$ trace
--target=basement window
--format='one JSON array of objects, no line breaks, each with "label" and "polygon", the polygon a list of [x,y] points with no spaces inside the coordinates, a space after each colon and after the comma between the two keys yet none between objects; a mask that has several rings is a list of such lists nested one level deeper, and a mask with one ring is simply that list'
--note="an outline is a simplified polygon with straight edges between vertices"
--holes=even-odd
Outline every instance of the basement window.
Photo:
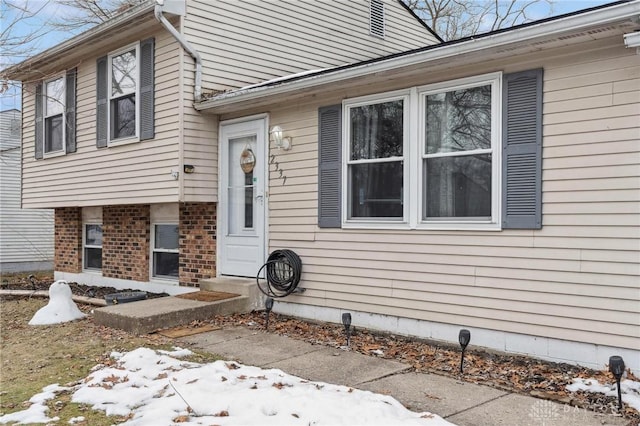
[{"label": "basement window", "polygon": [[102,270],[102,241],[103,237],[102,226],[101,224],[84,224],[84,248],[83,265],[85,270]]},{"label": "basement window", "polygon": [[382,0],[370,0],[370,34],[384,39],[385,33],[385,15],[384,4]]},{"label": "basement window", "polygon": [[153,277],[168,279],[177,279],[179,271],[179,236],[177,224],[155,224],[153,227],[152,259],[153,265],[152,264]]}]

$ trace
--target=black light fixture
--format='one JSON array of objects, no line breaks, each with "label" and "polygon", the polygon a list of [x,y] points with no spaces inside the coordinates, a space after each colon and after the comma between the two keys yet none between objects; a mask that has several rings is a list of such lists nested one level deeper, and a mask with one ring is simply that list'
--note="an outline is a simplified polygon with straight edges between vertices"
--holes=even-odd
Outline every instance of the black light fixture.
[{"label": "black light fixture", "polygon": [[620,384],[621,378],[624,373],[625,369],[625,364],[623,358],[620,356],[611,356],[609,359],[609,371],[612,373],[616,380],[617,385],[618,397],[618,407],[621,411],[622,409],[621,389]]},{"label": "black light fixture", "polygon": [[265,329],[268,330],[270,314],[274,304],[274,299],[270,297],[268,297],[265,302],[265,308],[266,312],[265,317]]},{"label": "black light fixture", "polygon": [[345,331],[347,343],[347,347],[351,346],[350,345],[350,330],[351,322],[352,318],[350,313],[343,313],[342,316],[342,321]]},{"label": "black light fixture", "polygon": [[463,373],[463,368],[464,354],[465,350],[468,345],[470,341],[470,331],[466,329],[461,329],[459,333],[459,338],[458,336],[459,343],[462,349],[461,354],[460,369],[460,373]]},{"label": "black light fixture", "polygon": [[30,274],[28,277],[28,279],[30,282],[33,291],[37,290],[36,283],[35,284],[35,279],[34,275]]}]

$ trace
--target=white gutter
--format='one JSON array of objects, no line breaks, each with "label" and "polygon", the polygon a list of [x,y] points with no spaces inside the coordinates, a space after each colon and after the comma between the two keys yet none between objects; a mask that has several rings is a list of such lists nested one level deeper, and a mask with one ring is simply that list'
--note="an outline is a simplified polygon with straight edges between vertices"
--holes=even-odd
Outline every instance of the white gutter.
[{"label": "white gutter", "polygon": [[154,13],[156,18],[173,36],[180,44],[192,57],[194,59],[196,68],[195,73],[194,100],[196,102],[200,102],[202,91],[202,60],[199,54],[163,15],[164,0],[156,0],[156,3]]},{"label": "white gutter", "polygon": [[211,108],[226,106],[245,101],[250,101],[304,89],[393,70],[416,64],[449,58],[520,42],[562,34],[572,31],[578,31],[592,27],[636,17],[640,12],[640,0],[634,0],[632,2],[545,22],[511,31],[507,31],[484,37],[446,46],[431,49],[349,68],[290,82],[284,82],[278,86],[268,86],[240,89],[195,105],[196,110],[205,110]]}]

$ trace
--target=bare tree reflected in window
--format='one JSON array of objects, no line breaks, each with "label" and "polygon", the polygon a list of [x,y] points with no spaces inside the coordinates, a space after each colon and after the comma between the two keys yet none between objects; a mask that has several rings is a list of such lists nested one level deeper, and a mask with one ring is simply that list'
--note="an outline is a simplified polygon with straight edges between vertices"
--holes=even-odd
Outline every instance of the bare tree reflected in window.
[{"label": "bare tree reflected in window", "polygon": [[453,217],[484,218],[491,217],[491,179],[492,173],[491,138],[492,134],[491,97],[491,85],[487,85],[426,95],[426,146],[424,158],[424,184],[425,190],[423,218],[449,218]]},{"label": "bare tree reflected in window", "polygon": [[111,138],[116,139],[135,136],[136,132],[136,100],[137,70],[136,49],[131,50],[115,56],[111,57]]},{"label": "bare tree reflected in window", "polygon": [[64,78],[61,77],[51,81],[45,82],[44,96],[45,94],[44,107],[45,116],[44,153],[50,153],[60,151],[64,149],[63,130],[65,103],[65,85]]},{"label": "bare tree reflected in window", "polygon": [[403,180],[404,108],[403,110],[403,99],[381,103],[354,107],[350,108],[349,218],[383,217],[390,218],[403,218],[403,202],[402,198]]}]

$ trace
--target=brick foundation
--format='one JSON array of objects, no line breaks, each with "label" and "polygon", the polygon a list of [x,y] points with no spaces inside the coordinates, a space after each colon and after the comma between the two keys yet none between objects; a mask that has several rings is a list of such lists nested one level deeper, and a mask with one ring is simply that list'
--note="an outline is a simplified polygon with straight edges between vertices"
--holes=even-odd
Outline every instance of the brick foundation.
[{"label": "brick foundation", "polygon": [[102,276],[107,277],[140,281],[149,281],[150,223],[150,205],[126,205],[124,206],[103,206],[103,253]]},{"label": "brick foundation", "polygon": [[179,246],[180,250],[179,259],[179,285],[193,287],[198,286],[199,280],[216,276],[216,238],[217,214],[216,205],[212,203],[181,203],[179,210]]},{"label": "brick foundation", "polygon": [[81,209],[76,207],[68,207],[64,208],[55,208],[55,246],[54,265],[55,271],[75,273],[80,273],[82,270],[82,220]]}]

